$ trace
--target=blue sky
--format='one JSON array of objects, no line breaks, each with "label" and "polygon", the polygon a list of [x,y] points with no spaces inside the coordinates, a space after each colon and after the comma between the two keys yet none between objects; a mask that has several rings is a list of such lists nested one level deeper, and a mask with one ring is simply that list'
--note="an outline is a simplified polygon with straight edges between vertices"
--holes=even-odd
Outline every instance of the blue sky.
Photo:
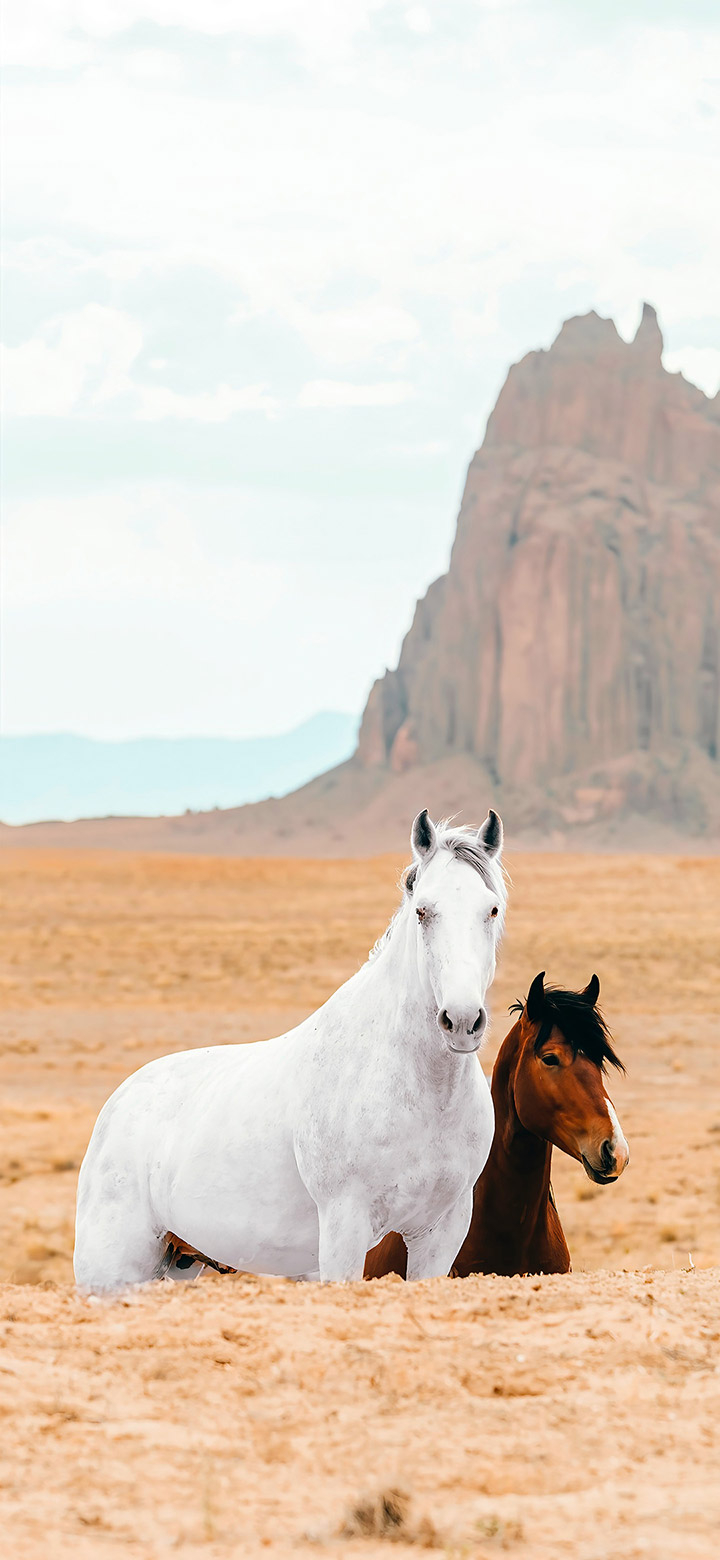
[{"label": "blue sky", "polygon": [[465,470],[511,360],[551,341],[565,316],[595,307],[632,335],[645,297],[659,309],[668,363],[714,394],[720,382],[720,201],[720,15],[714,3],[439,0],[425,5],[349,0],[27,0],[6,12],[3,375],[6,408],[3,543],[3,730],[71,730],[94,736],[201,734],[241,736],[284,730],[320,708],[360,709],[373,678],[395,660],[417,596],[446,565]]}]

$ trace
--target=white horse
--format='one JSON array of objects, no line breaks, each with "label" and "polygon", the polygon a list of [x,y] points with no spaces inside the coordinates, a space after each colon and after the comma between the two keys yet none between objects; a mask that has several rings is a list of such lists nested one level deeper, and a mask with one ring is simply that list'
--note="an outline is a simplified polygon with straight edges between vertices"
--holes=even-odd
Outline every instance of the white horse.
[{"label": "white horse", "polygon": [[506,902],[500,818],[492,810],[478,832],[434,824],[423,809],[411,828],[414,862],[405,876],[403,902],[366,964],[313,1015],[281,1038],[250,1044],[226,1045],[172,1054],[150,1062],[122,1084],[100,1112],[80,1171],[74,1260],[77,1283],[96,1292],[158,1278],[168,1267],[168,1231],[194,1252],[233,1269],[325,1281],[361,1280],[366,1253],[390,1230],[402,1232],[408,1248],[408,1279],[446,1275],[470,1227],[473,1188],[487,1160],[495,1125],[490,1091],[476,1056],[486,1028],[486,994],[493,979]]}]

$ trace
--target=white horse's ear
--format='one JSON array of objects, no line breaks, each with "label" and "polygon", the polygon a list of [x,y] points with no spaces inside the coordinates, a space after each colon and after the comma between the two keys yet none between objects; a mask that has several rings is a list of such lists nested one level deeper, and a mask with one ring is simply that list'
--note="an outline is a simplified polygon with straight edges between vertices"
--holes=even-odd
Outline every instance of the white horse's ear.
[{"label": "white horse's ear", "polygon": [[478,830],[477,837],[479,843],[490,857],[500,856],[503,844],[504,834],[502,821],[499,815],[491,808],[486,819]]},{"label": "white horse's ear", "polygon": [[437,835],[435,827],[429,816],[427,809],[423,809],[415,818],[411,832],[411,844],[414,856],[416,860],[426,859],[433,854],[437,846]]},{"label": "white horse's ear", "polygon": [[593,974],[590,981],[587,986],[580,994],[583,1001],[593,1008],[596,1005],[598,1000],[600,989],[599,979],[597,974]]}]

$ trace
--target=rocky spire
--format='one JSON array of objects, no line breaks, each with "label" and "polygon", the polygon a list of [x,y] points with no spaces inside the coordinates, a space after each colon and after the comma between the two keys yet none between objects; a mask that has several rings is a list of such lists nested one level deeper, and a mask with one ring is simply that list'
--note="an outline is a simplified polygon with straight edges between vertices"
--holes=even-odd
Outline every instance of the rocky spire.
[{"label": "rocky spire", "polygon": [[632,345],[635,355],[642,353],[643,363],[648,372],[652,369],[661,370],[662,366],[663,339],[654,306],[644,301],[641,319]]},{"label": "rocky spire", "polygon": [[[560,445],[612,460],[622,459],[651,481],[690,482],[697,455],[689,436],[688,414],[694,418],[699,411],[703,424],[708,416],[708,399],[680,375],[667,374],[662,367],[663,342],[654,308],[646,302],[634,341],[627,343],[619,336],[613,321],[592,312],[566,320],[550,349],[531,352],[511,368],[488,424],[483,450],[500,445],[539,449]],[[707,430],[697,423],[696,432],[703,443]]]}]

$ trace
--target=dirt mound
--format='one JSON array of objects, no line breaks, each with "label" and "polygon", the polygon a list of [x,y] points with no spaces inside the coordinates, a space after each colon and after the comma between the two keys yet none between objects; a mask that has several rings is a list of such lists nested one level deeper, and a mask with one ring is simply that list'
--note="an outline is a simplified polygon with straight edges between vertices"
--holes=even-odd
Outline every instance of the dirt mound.
[{"label": "dirt mound", "polygon": [[0,1449],[0,1516],[5,1546],[28,1560],[46,1560],[50,1534],[53,1560],[135,1553],[227,1556],[361,1554],[381,1560],[390,1543],[488,1559],[500,1552],[525,1560],[557,1560],[557,1556],[651,1555],[653,1560],[714,1560],[720,1516],[718,1317],[720,1269],[703,1273],[578,1274],[565,1278],[440,1280],[407,1287],[398,1280],[323,1289],[268,1280],[204,1279],[191,1289],[167,1284],[111,1304],[93,1304],[60,1289],[0,1288],[0,1405],[13,1424]]}]

